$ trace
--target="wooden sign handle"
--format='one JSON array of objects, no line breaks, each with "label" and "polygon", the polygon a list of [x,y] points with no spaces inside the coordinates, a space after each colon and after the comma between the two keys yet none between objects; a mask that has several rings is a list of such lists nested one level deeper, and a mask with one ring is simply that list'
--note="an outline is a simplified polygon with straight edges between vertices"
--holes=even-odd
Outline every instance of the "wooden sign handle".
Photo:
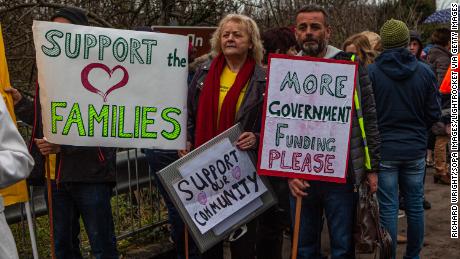
[{"label": "wooden sign handle", "polygon": [[291,259],[295,259],[297,258],[298,248],[299,230],[300,226],[300,218],[302,202],[302,197],[297,197],[296,200],[295,222],[293,231],[294,231],[292,243]]},{"label": "wooden sign handle", "polygon": [[189,251],[188,236],[188,231],[187,226],[184,225],[184,229],[185,243],[185,258],[188,259],[189,259]]},{"label": "wooden sign handle", "polygon": [[49,219],[50,239],[50,245],[51,255],[52,259],[56,259],[55,250],[54,233],[53,214],[52,193],[51,179],[50,172],[49,155],[46,155],[45,158],[46,177],[47,179],[47,191],[48,207]]}]

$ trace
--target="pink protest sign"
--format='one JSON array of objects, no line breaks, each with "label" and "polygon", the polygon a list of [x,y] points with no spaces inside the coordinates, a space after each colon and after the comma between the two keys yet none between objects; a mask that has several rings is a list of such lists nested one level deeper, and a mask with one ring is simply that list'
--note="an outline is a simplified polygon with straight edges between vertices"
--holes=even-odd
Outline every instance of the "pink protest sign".
[{"label": "pink protest sign", "polygon": [[344,183],[346,179],[349,143],[354,106],[353,99],[357,69],[356,64],[352,62],[281,55],[271,55],[269,61],[269,74],[267,86],[259,150],[258,173],[262,175],[267,175]]}]

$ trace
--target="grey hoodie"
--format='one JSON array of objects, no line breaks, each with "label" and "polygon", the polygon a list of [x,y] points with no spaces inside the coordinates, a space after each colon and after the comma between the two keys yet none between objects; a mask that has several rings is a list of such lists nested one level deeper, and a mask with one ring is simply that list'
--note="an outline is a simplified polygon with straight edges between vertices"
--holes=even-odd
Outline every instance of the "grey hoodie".
[{"label": "grey hoodie", "polygon": [[[328,44],[326,53],[324,57],[324,58],[329,59],[335,57],[339,52],[340,54],[341,50],[333,46],[329,45]],[[296,55],[299,56],[304,56],[303,50],[302,50]]]}]

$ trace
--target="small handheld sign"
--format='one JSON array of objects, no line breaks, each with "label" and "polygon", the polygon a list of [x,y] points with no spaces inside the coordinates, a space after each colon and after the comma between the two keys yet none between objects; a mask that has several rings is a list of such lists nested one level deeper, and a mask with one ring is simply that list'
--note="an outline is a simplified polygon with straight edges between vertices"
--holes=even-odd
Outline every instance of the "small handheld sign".
[{"label": "small handheld sign", "polygon": [[280,55],[271,55],[269,61],[269,74],[266,95],[259,152],[258,173],[262,175],[267,175],[344,183],[346,179],[349,143],[353,110],[353,96],[357,69],[356,64],[351,62]]},{"label": "small handheld sign", "polygon": [[187,225],[193,238],[202,253],[227,237],[235,230],[275,204],[275,199],[265,179],[257,175],[254,163],[248,152],[239,150],[234,144],[241,132],[237,124],[164,169],[158,172],[159,178],[182,218]]}]

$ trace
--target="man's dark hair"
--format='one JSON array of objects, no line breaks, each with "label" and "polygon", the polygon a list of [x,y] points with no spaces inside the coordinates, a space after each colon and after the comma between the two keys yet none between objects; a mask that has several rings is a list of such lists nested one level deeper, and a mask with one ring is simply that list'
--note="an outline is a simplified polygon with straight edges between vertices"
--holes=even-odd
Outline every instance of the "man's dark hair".
[{"label": "man's dark hair", "polygon": [[449,43],[451,36],[451,31],[447,28],[438,28],[432,33],[431,38],[432,43],[435,44],[443,46],[447,46]]},{"label": "man's dark hair", "polygon": [[322,12],[321,13],[323,14],[324,18],[325,26],[329,26],[329,15],[325,8],[322,7],[318,5],[312,4],[313,5],[308,5],[303,7],[296,12],[296,18],[301,13]]}]

